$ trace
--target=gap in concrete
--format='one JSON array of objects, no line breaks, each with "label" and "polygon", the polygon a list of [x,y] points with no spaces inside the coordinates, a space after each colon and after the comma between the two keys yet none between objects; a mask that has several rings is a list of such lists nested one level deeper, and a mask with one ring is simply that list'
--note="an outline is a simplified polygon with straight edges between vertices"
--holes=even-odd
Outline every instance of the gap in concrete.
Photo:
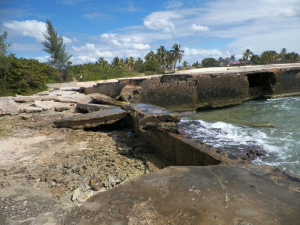
[{"label": "gap in concrete", "polygon": [[276,83],[276,78],[274,73],[272,72],[265,72],[263,73],[256,73],[246,74],[249,84],[249,99],[255,99],[263,97],[267,95],[272,95],[273,93],[273,88]]}]

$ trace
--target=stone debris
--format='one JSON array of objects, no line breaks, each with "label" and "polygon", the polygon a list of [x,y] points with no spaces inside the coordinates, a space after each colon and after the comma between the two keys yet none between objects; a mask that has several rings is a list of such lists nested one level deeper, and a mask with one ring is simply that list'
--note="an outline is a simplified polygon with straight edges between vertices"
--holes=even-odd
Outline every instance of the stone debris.
[{"label": "stone debris", "polygon": [[18,105],[12,98],[8,98],[5,97],[1,98],[0,99],[0,116],[9,115],[15,115],[19,114],[20,110]]}]

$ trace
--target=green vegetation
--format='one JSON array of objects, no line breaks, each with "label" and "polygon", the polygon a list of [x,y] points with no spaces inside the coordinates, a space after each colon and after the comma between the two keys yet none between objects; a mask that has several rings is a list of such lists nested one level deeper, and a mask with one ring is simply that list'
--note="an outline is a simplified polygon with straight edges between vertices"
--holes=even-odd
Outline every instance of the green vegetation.
[{"label": "green vegetation", "polygon": [[11,53],[6,59],[9,66],[5,68],[0,68],[0,95],[5,96],[17,94],[28,95],[42,91],[46,89],[46,83],[51,82],[55,82],[59,81],[59,77],[57,75],[57,71],[52,67],[48,65],[33,59],[17,58]]},{"label": "green vegetation", "polygon": [[[254,65],[266,64],[279,63],[291,63],[300,62],[300,58],[299,54],[294,52],[288,53],[287,52],[286,48],[283,48],[279,54],[275,51],[265,51],[260,54],[262,55],[257,55],[253,53],[250,49],[246,49],[243,54],[243,57],[237,61],[236,60],[234,55],[230,55],[232,56],[224,59],[221,56],[218,60],[219,67],[220,66],[237,65],[245,65],[249,64]],[[218,66],[216,63],[213,63],[215,59],[211,58],[205,58],[202,62],[202,67],[207,67]]]},{"label": "green vegetation", "polygon": [[205,67],[214,67],[219,65],[219,63],[216,59],[212,58],[206,58],[202,60],[202,66]]},{"label": "green vegetation", "polygon": [[11,136],[14,133],[12,129],[9,128],[15,125],[13,124],[16,124],[16,121],[15,120],[7,119],[7,117],[2,117],[0,120],[0,138],[5,137]]}]

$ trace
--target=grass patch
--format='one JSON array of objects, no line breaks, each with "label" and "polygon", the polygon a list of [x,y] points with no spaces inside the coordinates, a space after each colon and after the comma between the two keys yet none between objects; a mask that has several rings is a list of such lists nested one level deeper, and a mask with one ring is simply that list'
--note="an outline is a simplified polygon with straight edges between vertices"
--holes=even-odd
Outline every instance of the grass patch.
[{"label": "grass patch", "polygon": [[7,137],[13,135],[14,131],[10,128],[12,127],[18,122],[16,121],[15,120],[4,117],[0,118],[0,138],[5,137]]}]

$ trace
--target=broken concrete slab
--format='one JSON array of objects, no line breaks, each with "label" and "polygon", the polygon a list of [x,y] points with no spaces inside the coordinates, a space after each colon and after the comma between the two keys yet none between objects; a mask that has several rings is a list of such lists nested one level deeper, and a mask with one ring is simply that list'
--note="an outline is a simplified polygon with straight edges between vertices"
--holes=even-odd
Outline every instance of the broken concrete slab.
[{"label": "broken concrete slab", "polygon": [[300,178],[271,167],[250,165],[243,166],[218,166],[196,167],[171,167],[139,177],[133,182],[127,183],[105,192],[99,193],[86,201],[82,206],[74,208],[66,214],[64,224],[161,224],[184,224],[215,225],[224,224],[242,225],[251,224],[280,225],[285,224],[298,225],[300,220]]},{"label": "broken concrete slab", "polygon": [[127,114],[126,111],[125,111],[120,108],[113,108],[109,109],[98,112],[84,114],[71,117],[54,121],[54,125],[57,127],[64,127],[76,129],[93,128],[97,127],[101,125],[112,124],[125,118],[126,118]]},{"label": "broken concrete slab", "polygon": [[89,113],[97,111],[105,110],[108,109],[114,108],[117,106],[105,105],[101,104],[97,104],[87,103],[89,104],[78,103],[76,106],[76,110],[77,110],[84,113]]},{"label": "broken concrete slab", "polygon": [[218,152],[217,149],[202,142],[198,142],[190,137],[182,131],[178,130],[177,123],[181,120],[178,114],[156,106],[141,104],[133,104],[126,107],[125,108],[132,117],[132,121],[134,130],[137,135],[152,146],[156,150],[155,153],[173,165],[182,166],[201,166],[225,164],[229,165],[241,163],[241,159],[232,160],[226,152]]},{"label": "broken concrete slab", "polygon": [[66,108],[70,109],[71,105],[71,103],[66,103],[51,101],[35,101],[34,104],[35,106],[43,109],[44,110],[49,110],[57,108]]},{"label": "broken concrete slab", "polygon": [[77,94],[67,95],[57,96],[55,99],[55,101],[59,102],[70,103],[90,103],[91,99],[90,96],[84,95],[85,94],[75,93]]},{"label": "broken concrete slab", "polygon": [[30,102],[40,101],[44,101],[48,100],[46,101],[56,100],[54,99],[58,96],[19,96],[11,98],[16,102],[22,103],[25,102]]},{"label": "broken concrete slab", "polygon": [[95,94],[90,94],[87,96],[91,97],[92,101],[92,102],[101,104],[105,104],[119,106],[123,106],[127,104],[128,103],[117,101],[114,99],[108,96],[98,93],[93,93]]},{"label": "broken concrete slab", "polygon": [[120,100],[130,103],[135,104],[139,102],[139,98],[141,93],[143,89],[142,87],[129,84],[122,89],[122,90],[118,98],[118,99],[122,99]]},{"label": "broken concrete slab", "polygon": [[0,98],[0,116],[9,115],[15,115],[19,114],[20,110],[19,106],[18,105],[13,99],[14,98],[8,97],[4,97]]},{"label": "broken concrete slab", "polygon": [[139,127],[146,125],[148,123],[153,123],[157,124],[162,123],[175,123],[180,122],[180,118],[178,114],[159,107],[153,105],[141,104],[132,104],[125,107],[128,112],[135,118],[137,123]]}]

